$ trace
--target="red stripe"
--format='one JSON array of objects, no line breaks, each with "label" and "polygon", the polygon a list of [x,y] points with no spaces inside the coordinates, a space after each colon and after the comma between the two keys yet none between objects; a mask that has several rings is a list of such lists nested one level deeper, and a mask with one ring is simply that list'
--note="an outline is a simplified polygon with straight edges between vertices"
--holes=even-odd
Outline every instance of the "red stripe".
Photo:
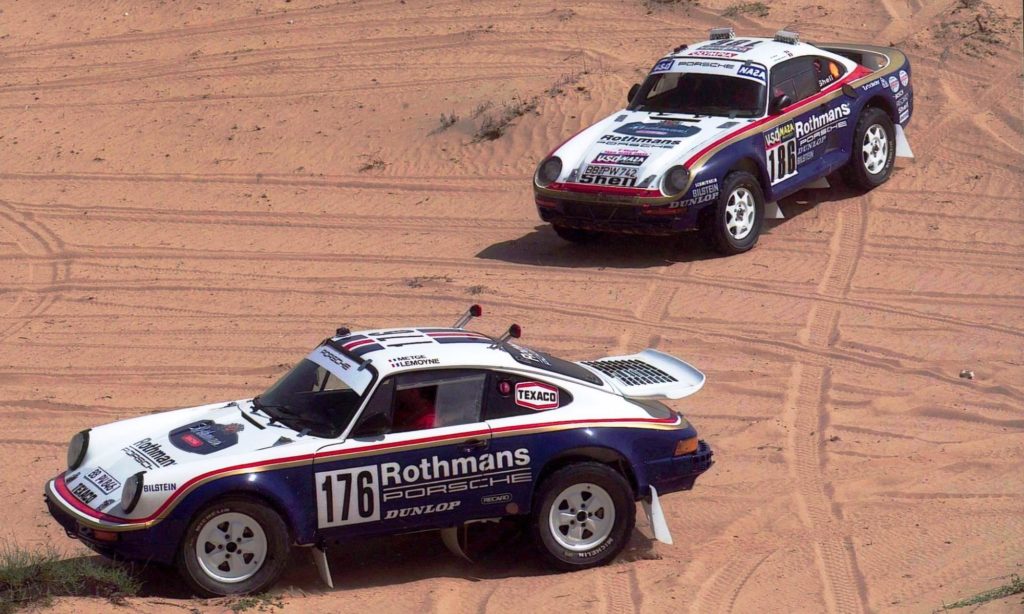
[{"label": "red stripe", "polygon": [[376,341],[372,339],[364,339],[345,344],[344,343],[342,347],[347,350],[350,350],[360,346],[365,345],[376,343]]},{"label": "red stripe", "polygon": [[[862,77],[872,71],[858,65],[854,70],[841,79],[817,94],[793,104],[782,110],[780,114],[785,114],[811,104],[823,97],[841,88],[844,84]],[[684,165],[688,168],[699,158],[722,143],[744,133],[751,131],[768,122],[775,120],[778,115],[766,117],[738,129],[718,139],[702,149],[686,161]]]},{"label": "red stripe", "polygon": [[486,339],[489,338],[484,335],[476,333],[443,332],[436,333],[427,333],[428,336],[433,337],[438,337],[442,338],[455,337],[478,338],[482,338]]},{"label": "red stripe", "polygon": [[[141,524],[155,519],[182,493],[197,482],[220,473],[255,468],[270,465],[313,459],[316,455],[312,454],[295,456],[254,462],[213,470],[195,477],[186,482],[161,505],[152,515],[139,519],[129,519],[98,512],[77,500],[69,491],[64,481],[64,472],[54,479],[59,494],[74,507],[85,515],[97,520],[120,524]],[[341,456],[370,451],[374,451],[423,443],[428,443],[450,439],[460,439],[489,433],[510,432],[550,426],[561,426],[573,424],[593,424],[634,422],[656,424],[676,423],[676,417],[661,419],[634,419],[630,418],[587,420],[574,420],[520,425],[451,434],[404,441],[370,445],[321,454],[317,458]]]}]

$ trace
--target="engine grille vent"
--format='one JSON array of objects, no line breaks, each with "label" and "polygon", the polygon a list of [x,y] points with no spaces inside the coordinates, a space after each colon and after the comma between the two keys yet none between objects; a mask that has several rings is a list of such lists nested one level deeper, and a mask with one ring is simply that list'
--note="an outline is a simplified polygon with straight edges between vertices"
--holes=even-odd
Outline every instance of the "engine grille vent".
[{"label": "engine grille vent", "polygon": [[665,372],[641,360],[630,359],[632,360],[609,360],[587,361],[582,363],[599,371],[630,386],[634,386],[677,382],[677,379]]}]

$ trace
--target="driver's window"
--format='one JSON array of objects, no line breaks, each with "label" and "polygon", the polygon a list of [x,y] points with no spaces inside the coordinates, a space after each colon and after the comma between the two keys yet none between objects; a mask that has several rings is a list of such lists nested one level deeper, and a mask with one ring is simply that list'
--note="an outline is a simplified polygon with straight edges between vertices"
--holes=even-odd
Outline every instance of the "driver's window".
[{"label": "driver's window", "polygon": [[486,373],[464,370],[438,370],[403,374],[384,380],[374,394],[352,432],[353,437],[375,436],[390,433],[400,433],[479,422],[486,382]]},{"label": "driver's window", "polygon": [[813,65],[813,58],[807,57],[801,57],[786,61],[772,68],[771,75],[771,100],[783,94],[788,96],[792,103],[798,102],[815,94],[819,91],[817,80],[817,74]]}]

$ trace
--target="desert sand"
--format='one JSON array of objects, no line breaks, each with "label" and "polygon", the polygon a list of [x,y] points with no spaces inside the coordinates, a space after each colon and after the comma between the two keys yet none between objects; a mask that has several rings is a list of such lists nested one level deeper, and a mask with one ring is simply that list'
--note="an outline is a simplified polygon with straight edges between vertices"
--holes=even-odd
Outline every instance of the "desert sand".
[{"label": "desert sand", "polygon": [[[81,428],[166,409],[254,395],[337,326],[446,325],[471,302],[486,307],[474,328],[494,335],[518,321],[528,344],[577,360],[654,347],[679,355],[708,373],[703,392],[676,404],[715,448],[717,463],[692,490],[663,499],[676,545],[652,544],[640,526],[628,551],[609,567],[567,575],[548,572],[526,546],[512,544],[475,566],[454,559],[431,533],[373,542],[330,554],[337,589],[326,590],[303,555],[276,588],[287,612],[420,611],[926,612],[1003,583],[1024,571],[1024,257],[1021,3],[1010,0],[859,0],[834,6],[785,0],[771,3],[768,15],[723,16],[733,0],[673,3],[630,1],[572,3],[461,1],[11,2],[0,3],[0,467],[3,537],[21,545],[58,544],[70,556],[89,556],[48,517],[41,498],[42,483],[63,469],[67,439]],[[917,108],[908,135],[917,160],[900,163],[889,183],[865,195],[845,187],[801,192],[781,204],[789,219],[773,225],[751,253],[715,258],[692,240],[624,240],[587,248],[564,243],[537,219],[530,188],[534,164],[565,138],[623,105],[626,91],[662,53],[721,24],[755,35],[790,27],[810,40],[893,44],[907,52],[913,64]],[[173,576],[150,571],[143,593],[121,611],[225,610],[226,601],[191,601]],[[105,600],[62,597],[53,607],[64,612],[108,611]],[[473,136],[506,108],[522,110],[493,141]],[[982,606],[986,612],[1020,611],[1020,595]]]}]

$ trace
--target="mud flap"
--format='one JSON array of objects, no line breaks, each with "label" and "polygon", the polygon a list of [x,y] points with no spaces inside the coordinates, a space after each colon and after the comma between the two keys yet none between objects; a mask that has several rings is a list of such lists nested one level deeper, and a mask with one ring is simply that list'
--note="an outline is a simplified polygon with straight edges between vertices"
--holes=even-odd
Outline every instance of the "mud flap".
[{"label": "mud flap", "polygon": [[311,553],[321,579],[329,588],[333,589],[334,587],[325,551],[323,547],[319,545],[314,545],[311,549]]},{"label": "mud flap", "polygon": [[779,206],[777,202],[772,201],[765,204],[765,219],[785,219],[785,217]]},{"label": "mud flap", "polygon": [[896,140],[896,151],[895,156],[905,158],[914,158],[914,156],[902,126],[898,124],[895,126]]},{"label": "mud flap", "polygon": [[650,523],[655,539],[665,544],[672,545],[673,541],[659,501],[657,492],[654,486],[650,486],[650,498],[642,500],[642,505]]},{"label": "mud flap", "polygon": [[442,540],[447,549],[453,554],[469,562],[473,562],[466,553],[464,547],[464,543],[466,539],[466,533],[463,526],[458,526],[441,529],[441,534]]}]

